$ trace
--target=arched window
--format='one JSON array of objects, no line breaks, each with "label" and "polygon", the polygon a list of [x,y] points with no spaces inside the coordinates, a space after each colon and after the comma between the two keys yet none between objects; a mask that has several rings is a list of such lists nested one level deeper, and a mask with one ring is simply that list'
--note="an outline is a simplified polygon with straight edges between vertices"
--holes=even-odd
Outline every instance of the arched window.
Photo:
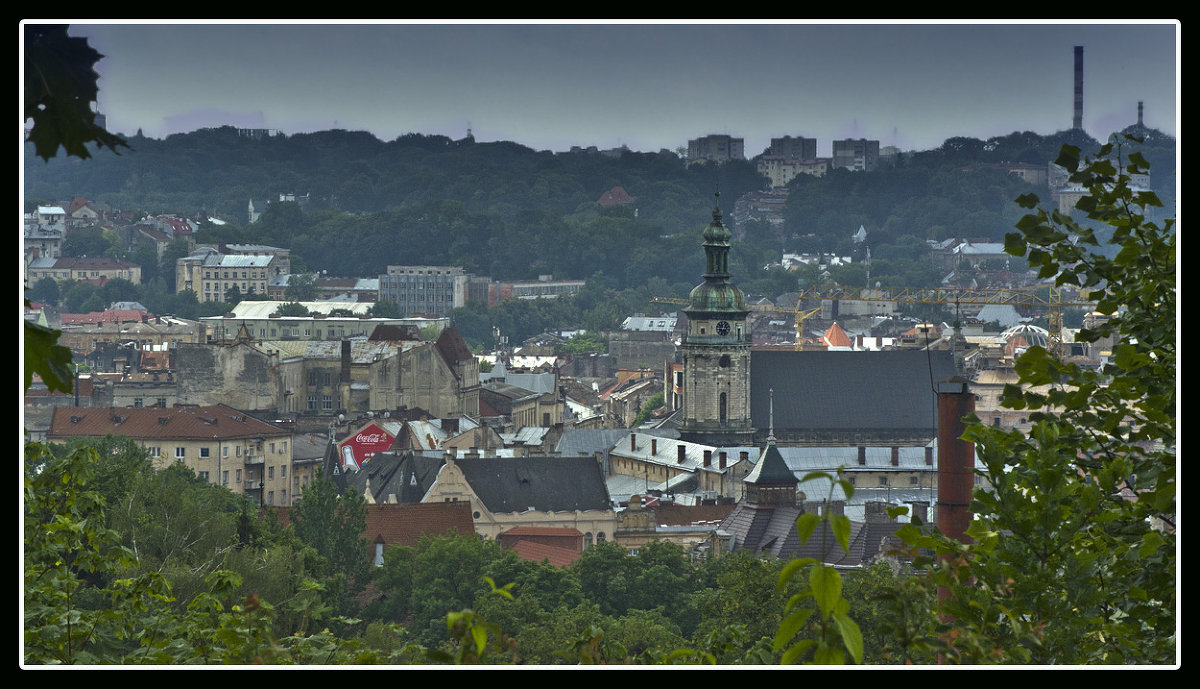
[{"label": "arched window", "polygon": [[721,423],[724,424],[727,419],[727,397],[726,393],[722,392],[719,398],[719,418]]}]

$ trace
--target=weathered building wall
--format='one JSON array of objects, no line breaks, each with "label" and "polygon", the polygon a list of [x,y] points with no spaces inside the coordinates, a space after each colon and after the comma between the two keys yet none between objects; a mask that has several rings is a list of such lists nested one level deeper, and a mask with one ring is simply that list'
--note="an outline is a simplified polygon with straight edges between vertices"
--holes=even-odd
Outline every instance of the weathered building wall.
[{"label": "weathered building wall", "polygon": [[267,355],[243,343],[229,345],[184,343],[179,345],[176,358],[178,385],[178,399],[180,404],[202,406],[220,404],[247,411],[278,411],[281,384],[274,356]]}]

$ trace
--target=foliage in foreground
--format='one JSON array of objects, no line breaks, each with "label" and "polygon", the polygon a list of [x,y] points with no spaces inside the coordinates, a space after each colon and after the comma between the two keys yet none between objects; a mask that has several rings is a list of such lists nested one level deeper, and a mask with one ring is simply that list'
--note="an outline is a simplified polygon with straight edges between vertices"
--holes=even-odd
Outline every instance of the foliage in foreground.
[{"label": "foliage in foreground", "polygon": [[[1088,291],[1108,320],[1079,335],[1086,342],[1114,336],[1113,358],[1096,372],[1054,359],[1043,348],[1033,347],[1016,362],[1021,384],[1005,387],[1004,405],[1028,411],[1033,427],[1027,434],[974,424],[964,437],[975,442],[989,489],[976,491],[973,509],[977,517],[967,534],[975,541],[964,545],[910,527],[902,533],[909,545],[934,550],[937,558],[924,560],[944,598],[933,636],[915,642],[949,662],[1052,664],[1170,664],[1176,661],[1176,427],[1175,234],[1172,220],[1160,227],[1146,220],[1142,208],[1160,205],[1155,195],[1130,189],[1130,176],[1147,171],[1145,161],[1135,152],[1122,161],[1119,148],[1104,146],[1098,157],[1079,168],[1079,151],[1066,146],[1058,163],[1075,172],[1071,179],[1092,191],[1079,205],[1092,221],[1111,230],[1115,253],[1103,254],[1096,232],[1057,212],[1038,211],[1023,218],[1005,244],[1011,254],[1024,256],[1059,285]],[[1050,384],[1050,393],[1034,394],[1023,389]],[[1019,203],[1034,209],[1038,199],[1024,196]]]}]

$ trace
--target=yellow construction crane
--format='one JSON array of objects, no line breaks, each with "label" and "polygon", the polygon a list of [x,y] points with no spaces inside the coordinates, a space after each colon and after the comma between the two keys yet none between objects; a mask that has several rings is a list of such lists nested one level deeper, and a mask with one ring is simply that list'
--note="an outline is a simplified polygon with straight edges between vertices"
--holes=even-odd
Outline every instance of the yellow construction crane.
[{"label": "yellow construction crane", "polygon": [[1065,299],[1061,287],[1043,286],[1036,288],[1009,289],[931,288],[857,288],[853,287],[813,288],[800,291],[796,310],[804,300],[889,301],[900,303],[967,304],[984,305],[995,304],[1047,308],[1049,322],[1047,343],[1049,351],[1059,357],[1063,352],[1062,332],[1063,328],[1062,308],[1067,306],[1096,307],[1095,302],[1075,298]]}]

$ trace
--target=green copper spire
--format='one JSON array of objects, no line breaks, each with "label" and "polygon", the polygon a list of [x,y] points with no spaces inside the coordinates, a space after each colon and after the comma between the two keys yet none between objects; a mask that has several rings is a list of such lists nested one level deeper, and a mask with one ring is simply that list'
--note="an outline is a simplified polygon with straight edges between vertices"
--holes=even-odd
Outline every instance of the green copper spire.
[{"label": "green copper spire", "polygon": [[[693,289],[690,295],[690,305],[688,312],[697,314],[739,314],[742,319],[748,312],[742,291],[729,282],[728,262],[731,232],[723,223],[719,205],[714,205],[713,219],[703,232],[703,243],[706,259],[706,269],[703,276],[705,281]],[[719,191],[715,196],[719,199]]]}]

